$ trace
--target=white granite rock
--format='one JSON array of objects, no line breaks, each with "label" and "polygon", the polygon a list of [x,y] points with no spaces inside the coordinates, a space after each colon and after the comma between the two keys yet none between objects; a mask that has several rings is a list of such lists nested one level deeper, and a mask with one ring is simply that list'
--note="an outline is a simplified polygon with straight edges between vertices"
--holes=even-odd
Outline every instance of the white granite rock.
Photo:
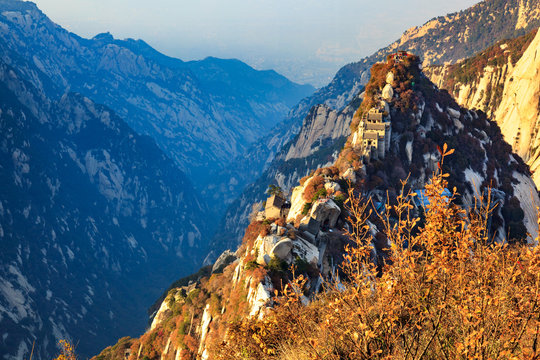
[{"label": "white granite rock", "polygon": [[394,93],[392,86],[390,84],[386,84],[382,92],[382,98],[387,101],[391,101],[393,97]]}]

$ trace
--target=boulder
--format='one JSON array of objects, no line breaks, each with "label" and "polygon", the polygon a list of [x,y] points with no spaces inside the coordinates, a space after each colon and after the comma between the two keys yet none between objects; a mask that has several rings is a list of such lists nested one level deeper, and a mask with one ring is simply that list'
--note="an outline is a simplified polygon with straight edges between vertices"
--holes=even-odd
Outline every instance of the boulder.
[{"label": "boulder", "polygon": [[389,72],[386,77],[386,83],[388,84],[392,84],[394,81],[394,74],[391,72]]},{"label": "boulder", "polygon": [[393,97],[394,93],[392,86],[390,84],[386,84],[382,92],[382,98],[386,101],[391,101]]},{"label": "boulder", "polygon": [[266,264],[269,259],[265,259],[265,255],[269,255],[272,249],[282,238],[282,237],[274,235],[270,235],[263,237],[259,236],[255,241],[254,247],[258,256],[256,260],[258,264]]},{"label": "boulder", "polygon": [[319,199],[314,203],[310,213],[311,217],[318,221],[322,226],[327,226],[331,228],[335,227],[339,216],[341,212],[341,210],[337,204],[331,199]]},{"label": "boulder", "polygon": [[357,180],[356,175],[356,174],[353,168],[348,168],[342,176],[342,178],[349,181],[353,184],[355,184]]},{"label": "boulder", "polygon": [[[286,260],[291,251],[292,247],[292,240],[287,237],[274,235],[269,235],[264,237],[259,236],[256,240],[254,245],[255,253],[258,254],[256,259],[257,263],[263,265],[268,264],[272,257],[276,257],[281,259]],[[278,229],[279,232],[279,228],[286,229],[280,226]]]},{"label": "boulder", "polygon": [[341,191],[341,188],[339,184],[335,182],[328,182],[324,184],[326,191],[336,193],[337,191]]},{"label": "boulder", "polygon": [[313,236],[313,240],[314,240],[318,233],[320,228],[320,224],[317,220],[312,217],[308,216],[307,216],[302,219],[300,223],[299,230],[305,233],[309,233],[312,237],[310,235],[310,240]]},{"label": "boulder", "polygon": [[455,119],[459,119],[461,114],[460,111],[449,107],[447,109],[448,114],[453,118]]},{"label": "boulder", "polygon": [[272,256],[278,258],[282,260],[286,260],[289,256],[293,247],[293,243],[290,239],[286,238],[286,239],[281,240],[271,249],[270,254]]},{"label": "boulder", "polygon": [[277,235],[280,236],[284,236],[286,233],[287,232],[287,228],[279,226],[278,225],[276,232]]},{"label": "boulder", "polygon": [[309,242],[301,238],[297,238],[294,242],[293,253],[313,266],[317,266],[319,259],[319,252],[317,247]]},{"label": "boulder", "polygon": [[228,265],[237,259],[236,255],[232,252],[229,250],[225,250],[218,258],[214,264],[212,268],[212,273],[218,272],[221,271]]}]

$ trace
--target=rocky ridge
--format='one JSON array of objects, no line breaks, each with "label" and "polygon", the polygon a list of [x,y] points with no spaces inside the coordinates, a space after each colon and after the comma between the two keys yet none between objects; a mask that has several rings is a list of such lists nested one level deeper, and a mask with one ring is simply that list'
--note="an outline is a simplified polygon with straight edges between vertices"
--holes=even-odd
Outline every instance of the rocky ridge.
[{"label": "rocky ridge", "polygon": [[529,46],[536,35],[537,29],[527,34],[513,39],[502,40],[472,57],[451,65],[434,65],[425,67],[424,72],[439,88],[447,90],[456,100],[462,106],[483,111],[491,118],[493,118],[502,98],[504,84],[518,61]]},{"label": "rocky ridge", "polygon": [[537,172],[539,164],[538,157],[538,123],[539,115],[536,83],[538,79],[539,65],[535,57],[539,47],[540,38],[535,30],[526,35],[512,40],[504,40],[492,47],[472,58],[452,66],[439,66],[426,68],[427,73],[440,87],[448,90],[462,106],[482,110],[492,117],[499,125],[506,141],[511,144],[514,151],[523,158],[531,168],[537,188],[540,183],[540,176]]},{"label": "rocky ridge", "polygon": [[25,78],[53,98],[61,96],[66,91],[78,92],[98,103],[107,105],[122,117],[137,133],[151,136],[158,145],[201,188],[213,180],[207,173],[224,167],[231,159],[244,153],[245,149],[286,115],[290,107],[313,91],[312,87],[295,84],[273,71],[256,71],[240,61],[209,58],[199,61],[186,62],[163,55],[141,40],[117,40],[107,33],[98,35],[91,39],[84,39],[61,28],[46,17],[32,2],[1,0],[0,5],[0,45],[3,61],[20,70]]},{"label": "rocky ridge", "polygon": [[506,141],[511,144],[514,151],[519,155],[530,165],[534,180],[538,188],[540,185],[540,174],[538,170],[540,166],[540,153],[539,149],[540,139],[539,131],[540,123],[540,108],[539,104],[540,86],[540,60],[537,55],[540,48],[540,32],[534,39],[505,81],[503,94],[501,102],[495,114],[495,119],[499,125]]},{"label": "rocky ridge", "polygon": [[[194,288],[178,287],[169,291],[155,318],[152,329],[138,339],[124,338],[117,344],[104,350],[96,359],[114,359],[127,354],[129,360],[144,356],[152,358],[185,358],[200,356],[203,360],[216,358],[223,343],[227,341],[227,328],[244,316],[263,318],[271,308],[284,283],[290,281],[292,274],[286,269],[294,263],[297,273],[307,277],[306,289],[300,297],[305,304],[320,290],[321,278],[331,278],[339,272],[336,266],[343,260],[343,248],[349,242],[346,234],[346,210],[343,206],[348,194],[362,194],[373,201],[374,212],[369,221],[374,249],[373,258],[376,263],[383,258],[389,245],[374,214],[381,206],[393,205],[404,180],[407,188],[419,193],[438,166],[441,156],[437,143],[447,143],[455,152],[444,161],[444,171],[449,173],[449,184],[457,193],[456,203],[469,209],[491,185],[493,200],[499,204],[491,219],[492,236],[497,241],[534,241],[525,234],[528,230],[534,238],[536,222],[531,220],[531,207],[540,204],[537,194],[527,200],[522,194],[534,188],[526,166],[504,141],[498,127],[483,114],[459,107],[448,94],[441,92],[420,72],[418,57],[408,54],[402,61],[389,58],[387,63],[374,64],[364,100],[353,116],[351,134],[334,165],[317,170],[302,179],[292,192],[289,203],[274,200],[285,195],[278,193],[268,199],[264,210],[253,214],[241,247],[235,253],[237,258],[220,273],[215,271],[211,276],[199,278]],[[423,198],[418,194],[417,211],[421,211]],[[369,142],[374,132],[378,137],[376,142]],[[269,214],[280,214],[278,219]]]},{"label": "rocky ridge", "polygon": [[[236,159],[226,171],[226,177],[236,179],[235,183],[230,185],[229,190],[236,189],[240,190],[255,178],[259,180],[245,188],[239,198],[233,202],[232,196],[223,198],[215,193],[215,199],[230,204],[222,220],[211,247],[222,250],[226,248],[234,249],[240,241],[254,203],[263,201],[265,191],[269,183],[279,184],[286,189],[288,184],[293,184],[303,175],[294,171],[295,166],[288,166],[283,160],[283,155],[296,141],[304,120],[313,106],[324,104],[337,111],[343,110],[360,93],[370,77],[369,68],[378,61],[384,61],[386,56],[398,49],[413,52],[423,59],[423,66],[444,63],[452,64],[474,55],[501,40],[526,34],[540,25],[540,3],[535,0],[488,0],[477,4],[463,11],[432,19],[422,26],[409,29],[398,40],[368,57],[357,62],[349,64],[340,69],[330,84],[320,89],[310,97],[303,100],[292,110],[285,120],[266,136],[252,146],[248,152],[252,156]],[[328,161],[327,154],[339,151],[342,143],[338,141],[331,144],[317,160],[315,155],[306,161],[310,170],[326,165]],[[302,159],[296,157],[295,164],[302,163]],[[211,254],[210,259],[218,254]]]}]

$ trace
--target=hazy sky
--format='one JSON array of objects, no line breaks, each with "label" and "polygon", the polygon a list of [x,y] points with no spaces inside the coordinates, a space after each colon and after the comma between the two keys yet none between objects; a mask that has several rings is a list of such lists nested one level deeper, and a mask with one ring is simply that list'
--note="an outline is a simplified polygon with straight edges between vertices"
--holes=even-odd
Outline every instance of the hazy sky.
[{"label": "hazy sky", "polygon": [[109,31],[117,38],[141,38],[165,54],[187,60],[199,59],[209,56],[240,59],[257,68],[273,68],[294,80],[302,82],[309,81],[318,86],[324,83],[344,64],[361,59],[397,39],[407,28],[423,24],[431,18],[464,9],[478,2],[477,0],[291,0],[121,0],[33,0],[53,21],[83,37],[92,37],[98,33]]}]

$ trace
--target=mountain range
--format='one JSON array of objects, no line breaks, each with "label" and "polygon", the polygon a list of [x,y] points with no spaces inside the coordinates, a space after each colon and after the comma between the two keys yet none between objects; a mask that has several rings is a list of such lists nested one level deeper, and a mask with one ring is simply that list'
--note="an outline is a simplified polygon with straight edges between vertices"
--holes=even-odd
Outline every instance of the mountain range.
[{"label": "mountain range", "polygon": [[204,205],[199,202],[189,180],[149,137],[139,135],[111,110],[75,93],[67,93],[57,101],[52,101],[22,78],[16,69],[2,63],[0,67],[0,85],[2,94],[0,108],[2,139],[1,151],[0,234],[2,246],[0,272],[0,322],[3,334],[0,350],[4,357],[21,358],[29,353],[35,340],[35,357],[46,358],[55,353],[57,338],[88,339],[78,345],[82,354],[91,354],[98,346],[107,344],[112,334],[119,336],[126,332],[144,328],[145,316],[131,316],[144,310],[160,292],[163,286],[175,278],[174,273],[187,273],[198,265],[197,259],[207,250],[202,238],[207,234],[207,226],[203,219]]},{"label": "mountain range", "polygon": [[34,358],[51,358],[56,352],[57,341],[63,338],[76,339],[80,356],[89,356],[123,334],[138,334],[147,324],[146,309],[174,279],[197,269],[207,252],[213,224],[207,220],[218,210],[210,206],[200,190],[210,181],[212,172],[224,167],[286,114],[291,106],[313,91],[312,87],[293,83],[273,71],[256,71],[240,61],[211,58],[188,62],[162,55],[141,40],[119,40],[106,33],[84,39],[57,26],[31,2],[1,0],[0,5],[0,40],[2,144],[0,214],[0,243],[2,249],[0,271],[0,352],[3,358],[27,358],[35,340]]},{"label": "mountain range", "polygon": [[[329,298],[334,301],[347,283],[339,264],[362,268],[358,262],[352,263],[350,253],[351,235],[363,231],[370,246],[368,257],[381,272],[392,263],[391,253],[397,248],[410,246],[403,238],[391,239],[389,234],[400,226],[412,234],[422,232],[433,196],[426,194],[433,175],[444,171],[449,187],[441,190],[439,201],[449,207],[450,197],[455,207],[469,210],[472,218],[488,207],[487,219],[478,219],[486,224],[486,238],[496,242],[538,244],[537,207],[540,202],[529,168],[504,139],[499,126],[482,112],[460,107],[448,92],[439,89],[423,74],[419,57],[406,53],[387,56],[387,61],[374,64],[361,103],[356,99],[341,111],[331,112],[323,106],[315,107],[304,123],[306,133],[315,133],[313,126],[317,115],[340,124],[351,115],[351,131],[335,162],[311,172],[301,179],[287,199],[291,202],[285,207],[284,195],[273,193],[266,201],[264,209],[253,213],[241,244],[234,254],[230,252],[221,256],[211,269],[203,269],[192,278],[178,281],[166,292],[147,332],[138,338],[123,337],[116,344],[103,350],[95,359],[104,360],[125,358],[178,359],[199,357],[205,359],[260,358],[257,351],[247,346],[252,340],[258,350],[267,328],[256,322],[275,324],[278,331],[273,336],[279,337],[279,324],[272,315],[274,306],[285,307],[287,317],[295,317],[295,301],[305,306],[320,301],[317,295],[321,289],[337,292]],[[306,155],[304,131],[300,133],[295,146],[285,150],[285,154]],[[285,348],[265,346],[259,350],[270,358],[287,358]],[[354,206],[366,206],[365,224],[350,218]],[[409,192],[415,201],[406,205],[406,213],[400,213],[400,198]],[[470,243],[465,249],[467,262],[476,249]],[[436,223],[444,234],[449,235],[444,223]],[[530,44],[535,48],[540,41],[539,33]],[[411,229],[403,216],[413,220]],[[302,332],[301,318],[295,331]],[[367,286],[368,297],[376,290]],[[419,248],[413,251],[424,254]]]},{"label": "mountain range", "polygon": [[[287,281],[286,264],[296,264],[309,280],[311,295],[319,289],[319,273],[330,277],[343,255],[345,219],[343,203],[348,181],[380,207],[385,205],[385,194],[397,197],[400,180],[408,179],[412,191],[423,187],[438,164],[437,146],[447,142],[456,152],[447,164],[451,184],[459,193],[458,205],[468,208],[491,185],[498,208],[491,219],[490,232],[498,241],[531,242],[536,233],[537,192],[527,164],[537,169],[538,67],[536,56],[539,40],[534,31],[540,24],[540,2],[529,0],[487,0],[461,12],[434,19],[406,31],[400,39],[371,56],[342,68],[328,85],[314,92],[312,87],[292,83],[273,71],[257,71],[237,60],[208,59],[186,62],[161,54],[141,40],[117,40],[106,32],[86,40],[55,25],[31,2],[0,0],[0,122],[1,129],[0,253],[0,351],[6,359],[28,357],[35,340],[34,358],[50,358],[56,351],[56,341],[64,337],[75,342],[80,356],[90,356],[121,337],[116,345],[106,349],[96,358],[180,358],[184,355],[207,357],[224,337],[228,322],[240,316],[264,316],[280,280]],[[378,106],[389,120],[388,146],[381,158],[371,159],[359,146],[364,136],[364,116]],[[266,218],[267,186],[277,184],[292,203],[288,217]],[[374,221],[375,260],[384,258],[384,238]],[[388,56],[400,49],[415,54],[401,66],[392,63]],[[138,338],[146,323],[145,309],[158,298],[150,330]],[[194,272],[206,256],[206,268],[172,284],[166,293],[159,296],[175,278]],[[312,218],[321,223],[321,233],[312,234]]]},{"label": "mountain range", "polygon": [[[254,156],[238,161],[240,172],[247,168],[257,169],[262,162],[264,171],[259,175],[252,171],[249,175],[256,175],[257,180],[246,187],[242,193],[228,208],[211,245],[212,253],[209,259],[214,259],[224,249],[234,249],[238,246],[248,223],[248,219],[253,203],[262,202],[269,183],[281,186],[285,192],[290,191],[290,186],[313,170],[326,164],[330,161],[326,154],[336,154],[343,143],[343,124],[337,124],[335,134],[331,133],[319,138],[314,132],[311,139],[312,147],[324,156],[311,155],[312,159],[306,159],[302,156],[292,159],[289,153],[289,148],[298,148],[295,144],[300,138],[296,137],[302,127],[309,128],[310,117],[306,117],[313,106],[324,103],[330,110],[339,111],[343,109],[361,93],[370,76],[369,70],[374,63],[385,60],[386,56],[398,50],[409,51],[421,57],[424,68],[434,64],[452,64],[474,55],[502,40],[522,36],[540,26],[540,2],[535,0],[487,0],[479,3],[465,10],[432,19],[421,26],[411,28],[404,32],[400,39],[357,62],[349,64],[340,69],[330,84],[318,90],[311,96],[302,100],[292,111],[285,121],[279,125],[265,138],[256,143],[250,151]],[[315,146],[322,141],[327,145],[323,148]],[[298,163],[302,164],[301,171],[295,171]],[[328,129],[332,129],[333,125],[327,124]],[[328,120],[319,119],[323,124]]]},{"label": "mountain range", "polygon": [[[5,62],[27,73],[28,78],[53,96],[58,96],[67,91],[80,93],[91,98],[98,103],[109,106],[137,132],[152,137],[158,145],[197,185],[209,183],[209,172],[226,166],[232,158],[242,155],[247,147],[287,115],[289,108],[313,91],[312,86],[295,84],[273,71],[258,71],[237,60],[224,60],[210,57],[200,61],[187,62],[161,54],[143,41],[130,39],[122,40],[115,39],[108,33],[99,34],[91,39],[85,39],[67,31],[52,22],[31,2],[1,0],[0,4],[1,22],[0,30],[1,48]],[[45,86],[50,81],[57,89]]]}]

